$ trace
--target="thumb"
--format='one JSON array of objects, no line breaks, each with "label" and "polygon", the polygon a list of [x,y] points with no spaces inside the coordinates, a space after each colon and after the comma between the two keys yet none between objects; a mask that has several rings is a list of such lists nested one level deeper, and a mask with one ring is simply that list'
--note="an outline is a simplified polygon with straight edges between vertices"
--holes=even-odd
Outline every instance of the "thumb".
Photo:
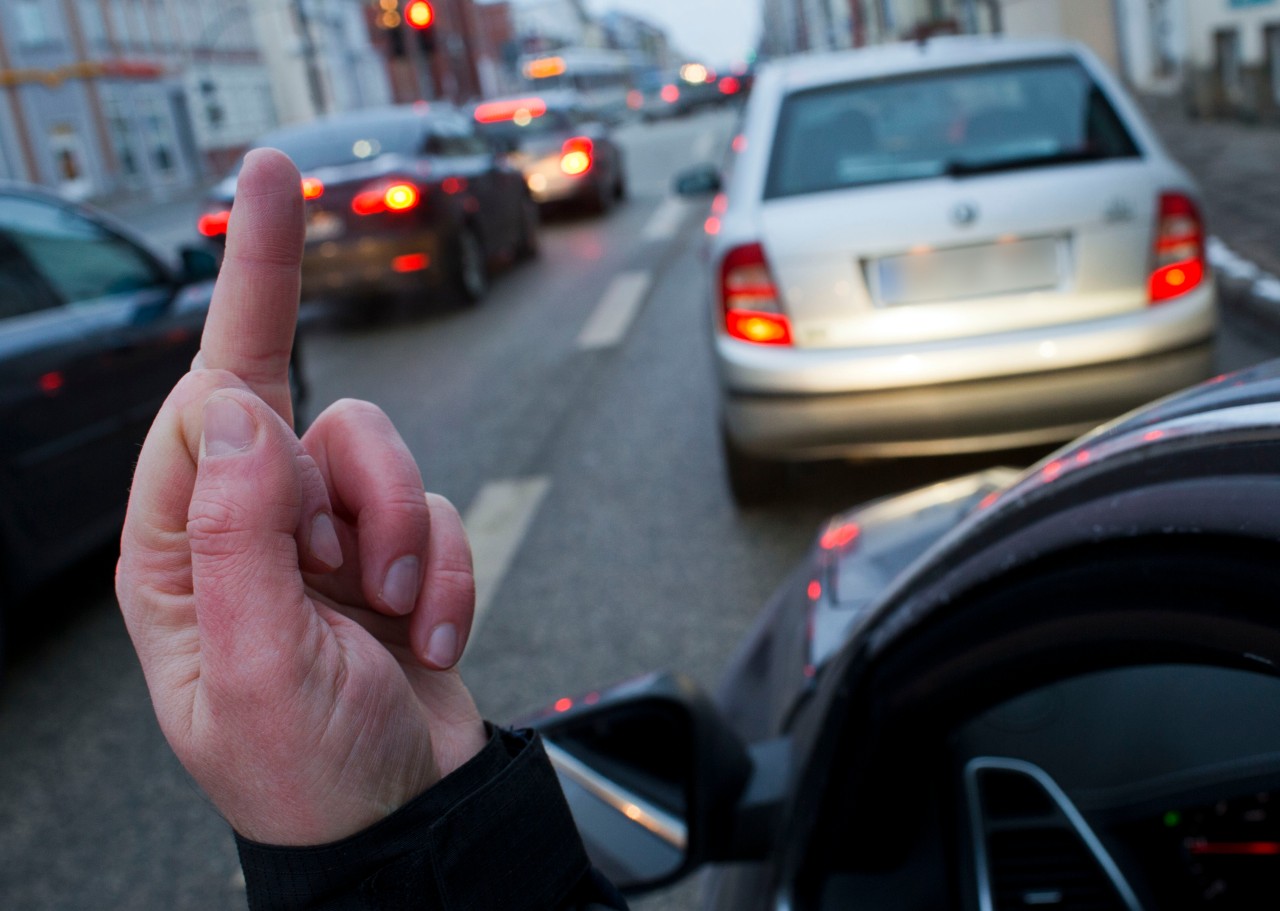
[{"label": "thumb", "polygon": [[303,506],[303,482],[295,455],[296,440],[281,418],[248,390],[226,389],[214,393],[205,403],[199,461],[187,519],[192,579],[201,644],[202,678],[214,686],[248,687],[259,699],[305,674],[314,653],[317,616],[304,592],[295,536]]}]

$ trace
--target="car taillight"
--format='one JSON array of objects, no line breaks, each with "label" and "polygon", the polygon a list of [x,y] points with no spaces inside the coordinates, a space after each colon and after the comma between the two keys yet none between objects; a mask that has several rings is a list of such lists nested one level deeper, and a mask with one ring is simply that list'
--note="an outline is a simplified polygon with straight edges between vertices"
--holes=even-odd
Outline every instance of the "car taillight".
[{"label": "car taillight", "polygon": [[668,84],[663,86],[660,92],[660,96],[663,101],[669,104],[674,103],[679,100],[680,94],[678,87],[673,84]]},{"label": "car taillight", "polygon": [[198,232],[205,237],[215,237],[225,235],[229,224],[230,209],[207,212],[199,217],[197,225]]},{"label": "car taillight", "polygon": [[318,178],[310,177],[306,177],[302,179],[302,192],[304,199],[309,200],[320,198],[324,192],[324,185]]},{"label": "car taillight", "polygon": [[412,210],[419,205],[422,195],[420,189],[413,184],[401,181],[376,183],[357,193],[352,200],[351,206],[354,213],[361,216],[387,212],[402,212]]},{"label": "car taillight", "polygon": [[719,273],[719,290],[726,331],[730,337],[753,343],[784,346],[792,343],[790,321],[781,311],[777,290],[769,271],[762,247],[758,242],[735,247],[728,251],[721,262]]},{"label": "car taillight", "polygon": [[1149,279],[1149,302],[1153,304],[1163,302],[1189,292],[1203,282],[1205,275],[1205,237],[1204,226],[1195,202],[1187,195],[1176,193],[1165,193],[1160,196],[1156,231],[1154,267]]},{"label": "car taillight", "polygon": [[593,163],[593,141],[586,137],[575,137],[567,140],[563,143],[560,163],[561,171],[570,176],[581,176],[589,171]]}]

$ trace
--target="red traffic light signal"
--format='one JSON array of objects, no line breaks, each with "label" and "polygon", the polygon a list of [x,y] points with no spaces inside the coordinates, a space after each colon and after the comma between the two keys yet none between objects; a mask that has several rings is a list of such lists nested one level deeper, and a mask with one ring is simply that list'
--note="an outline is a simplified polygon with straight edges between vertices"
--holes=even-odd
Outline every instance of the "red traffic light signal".
[{"label": "red traffic light signal", "polygon": [[434,22],[434,10],[429,0],[412,0],[404,9],[404,20],[412,28],[420,30],[428,29]]}]

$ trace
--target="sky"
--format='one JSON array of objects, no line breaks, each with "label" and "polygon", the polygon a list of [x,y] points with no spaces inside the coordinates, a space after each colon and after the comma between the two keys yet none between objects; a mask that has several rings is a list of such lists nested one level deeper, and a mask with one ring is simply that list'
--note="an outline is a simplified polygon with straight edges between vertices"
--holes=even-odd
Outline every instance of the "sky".
[{"label": "sky", "polygon": [[715,65],[724,65],[742,61],[757,42],[760,24],[759,0],[588,0],[588,6],[594,12],[616,9],[641,16],[666,29],[669,37],[682,52]]}]

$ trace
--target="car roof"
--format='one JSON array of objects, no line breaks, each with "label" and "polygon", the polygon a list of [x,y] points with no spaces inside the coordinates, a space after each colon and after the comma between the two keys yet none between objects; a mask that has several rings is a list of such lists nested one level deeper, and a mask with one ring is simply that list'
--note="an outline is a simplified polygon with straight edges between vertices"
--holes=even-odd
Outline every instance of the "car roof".
[{"label": "car roof", "polygon": [[402,124],[425,123],[434,117],[458,117],[458,111],[451,104],[435,102],[417,102],[410,104],[386,106],[329,114],[304,123],[294,124],[275,129],[261,136],[256,142],[261,145],[266,140],[277,141],[283,139],[316,137],[331,133],[345,133],[353,128],[386,126]]},{"label": "car roof", "polygon": [[857,79],[921,73],[974,66],[987,66],[1019,61],[1083,56],[1087,52],[1079,43],[1052,39],[1015,39],[981,36],[938,37],[924,42],[904,42],[845,51],[805,54],[770,62],[761,68],[760,77],[781,81],[785,92]]}]

